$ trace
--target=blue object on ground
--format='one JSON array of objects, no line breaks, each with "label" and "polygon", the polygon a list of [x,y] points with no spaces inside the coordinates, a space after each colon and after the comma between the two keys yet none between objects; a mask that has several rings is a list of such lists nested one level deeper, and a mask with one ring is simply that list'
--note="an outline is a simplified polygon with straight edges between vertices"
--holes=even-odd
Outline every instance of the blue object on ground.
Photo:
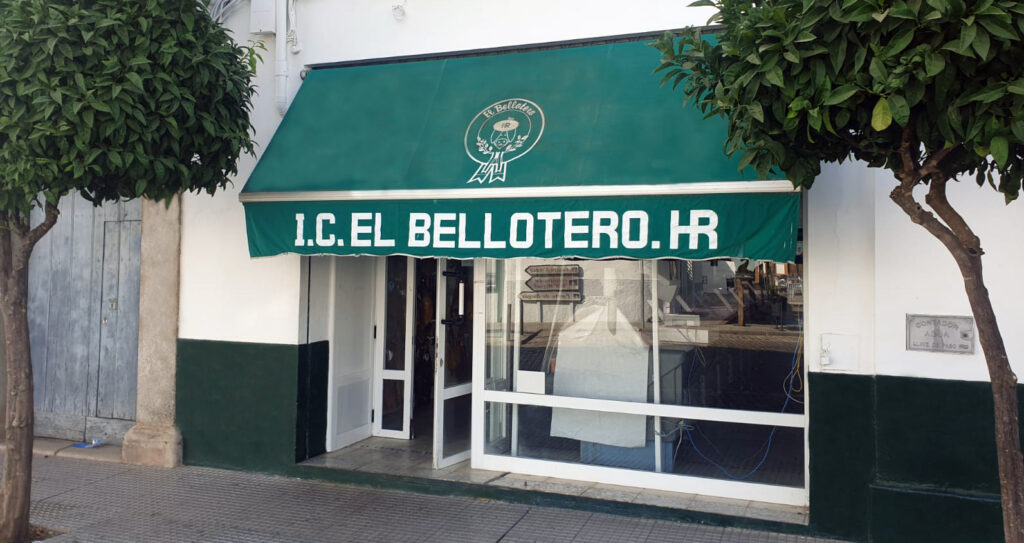
[{"label": "blue object on ground", "polygon": [[94,439],[90,442],[86,443],[87,442],[77,443],[72,446],[75,448],[94,448],[99,446],[103,444],[103,441],[99,439]]}]

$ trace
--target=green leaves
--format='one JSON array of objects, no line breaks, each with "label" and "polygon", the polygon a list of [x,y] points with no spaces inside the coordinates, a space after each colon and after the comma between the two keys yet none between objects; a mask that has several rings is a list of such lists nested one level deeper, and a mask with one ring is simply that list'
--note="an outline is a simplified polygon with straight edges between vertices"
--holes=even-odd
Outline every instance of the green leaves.
[{"label": "green leaves", "polygon": [[131,72],[125,73],[125,78],[133,84],[137,90],[141,92],[145,91],[142,79],[137,73]]},{"label": "green leaves", "polygon": [[888,103],[888,107],[893,119],[896,123],[902,127],[904,127],[908,125],[910,117],[910,108],[905,98],[898,94],[894,94],[885,99]]},{"label": "green leaves", "polygon": [[934,76],[941,72],[945,67],[945,60],[943,56],[933,51],[929,51],[924,55],[925,70],[925,74],[928,78]]},{"label": "green leaves", "polygon": [[997,136],[991,139],[989,149],[992,155],[998,164],[1004,166],[1007,164],[1009,157],[1009,144],[1007,139],[1002,136]]},{"label": "green leaves", "polygon": [[959,39],[959,42],[957,51],[968,56],[972,45],[977,35],[977,31],[978,27],[972,24],[967,24],[962,27]]},{"label": "green leaves", "polygon": [[903,162],[898,151],[906,135],[925,157],[938,150],[952,147],[943,164],[945,171],[993,176],[992,185],[1009,199],[1018,197],[1024,178],[1024,33],[1024,6],[1016,0],[922,0],[816,2],[812,0],[774,0],[770,3],[753,3],[743,0],[715,0],[701,3],[715,7],[722,27],[714,42],[705,41],[699,32],[691,31],[676,39],[662,39],[658,46],[666,60],[663,71],[676,69],[671,80],[706,115],[725,115],[729,122],[728,153],[740,153],[740,165],[753,167],[760,173],[779,168],[798,185],[810,186],[821,162],[842,161],[853,155],[875,166],[898,170]]},{"label": "green leaves", "polygon": [[834,105],[841,104],[845,102],[858,92],[858,89],[855,85],[847,84],[832,90],[826,99],[824,100],[823,105]]},{"label": "green leaves", "polygon": [[164,200],[183,190],[212,192],[225,185],[241,152],[253,152],[248,115],[253,94],[251,82],[262,45],[242,47],[234,44],[224,28],[210,20],[200,0],[166,0],[159,2],[128,2],[99,0],[83,3],[72,0],[0,0],[0,133],[0,213],[27,214],[43,194],[54,198],[75,191],[96,202],[142,196]]},{"label": "green leaves", "polygon": [[878,132],[884,130],[891,125],[893,118],[887,98],[881,97],[876,103],[872,111],[871,118],[871,127]]}]

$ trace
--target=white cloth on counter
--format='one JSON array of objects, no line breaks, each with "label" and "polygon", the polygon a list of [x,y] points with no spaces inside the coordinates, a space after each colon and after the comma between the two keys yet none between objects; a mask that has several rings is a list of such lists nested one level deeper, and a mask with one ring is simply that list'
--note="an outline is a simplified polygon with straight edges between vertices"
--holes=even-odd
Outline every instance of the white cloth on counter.
[{"label": "white cloth on counter", "polygon": [[[558,336],[553,389],[555,395],[586,398],[646,402],[648,393],[649,348],[624,314],[612,303],[584,307],[577,316],[577,322],[563,329]],[[646,417],[642,415],[611,413],[562,408],[553,408],[550,433],[552,437],[562,437],[620,447],[644,447],[646,443]]]}]

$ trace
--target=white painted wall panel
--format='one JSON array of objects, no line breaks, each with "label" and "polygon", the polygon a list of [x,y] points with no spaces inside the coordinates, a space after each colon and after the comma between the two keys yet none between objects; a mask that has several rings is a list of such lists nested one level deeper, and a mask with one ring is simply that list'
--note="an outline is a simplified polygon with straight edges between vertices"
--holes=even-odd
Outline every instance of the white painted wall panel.
[{"label": "white painted wall panel", "polygon": [[237,198],[237,185],[214,197],[189,195],[182,200],[182,239],[179,338],[266,343],[295,344],[299,341],[300,257],[292,255],[259,259],[249,258],[242,207]]},{"label": "white painted wall panel", "polygon": [[[805,233],[805,333],[806,337],[805,348],[808,366],[813,371],[829,371],[871,374],[874,370],[873,348],[874,286],[874,221],[875,173],[862,164],[848,164],[843,166],[827,165],[807,195],[807,211]],[[830,348],[830,365],[822,367],[820,357],[822,345]],[[839,346],[833,336],[847,338]]]},{"label": "white painted wall panel", "polygon": [[[976,343],[976,355],[943,354],[905,351],[905,317],[907,313],[950,315],[972,315],[956,263],[943,246],[921,227],[913,224],[887,197],[894,181],[882,174],[876,192],[876,307],[877,369],[879,374],[905,376],[973,380],[989,380],[980,344]],[[980,237],[986,254],[983,258],[986,279],[1007,348],[1011,364],[1019,376],[1024,369],[1024,337],[1017,332],[1024,326],[1024,284],[1021,273],[1024,256],[1019,236],[1024,229],[1024,210],[1020,201],[1005,207],[1002,196],[987,186],[980,188],[971,180],[948,185],[949,199],[961,212]]]},{"label": "white painted wall panel", "polygon": [[[189,194],[182,199],[181,281],[179,319],[179,338],[288,344],[299,342],[300,258],[292,255],[258,259],[249,258],[243,210],[237,196],[255,163],[254,157],[244,157],[239,163],[234,183],[214,196]],[[257,80],[261,94],[254,101],[254,122],[258,152],[265,148],[280,120],[273,105],[273,78],[272,57],[262,65]],[[247,9],[235,11],[234,23],[248,23]]]},{"label": "white painted wall panel", "polygon": [[[369,58],[374,58],[569,40],[590,37],[655,31],[704,24],[713,11],[706,8],[687,8],[688,1],[672,0],[641,0],[629,2],[618,0],[508,0],[486,1],[446,0],[398,0],[383,2],[376,0],[349,0],[341,4],[335,0],[301,0],[296,5],[302,47],[299,62],[310,64]],[[405,17],[398,21],[391,12],[394,4],[404,4]]]}]

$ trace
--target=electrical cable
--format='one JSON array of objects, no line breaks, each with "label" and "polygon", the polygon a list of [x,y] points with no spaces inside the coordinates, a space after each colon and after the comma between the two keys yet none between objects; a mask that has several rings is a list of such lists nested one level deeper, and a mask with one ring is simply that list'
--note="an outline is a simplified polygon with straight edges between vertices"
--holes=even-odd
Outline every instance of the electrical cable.
[{"label": "electrical cable", "polygon": [[[792,395],[795,392],[799,393],[803,391],[803,382],[801,366],[802,366],[802,341],[797,346],[797,361],[795,370],[790,372],[783,381],[783,390],[789,399],[798,404],[803,404],[803,402]],[[799,386],[794,389],[793,382],[794,378],[799,382]]]},{"label": "electrical cable", "polygon": [[[778,427],[773,426],[764,446],[764,454],[756,466],[744,475],[734,475],[727,469],[704,454],[699,448],[694,440],[691,429],[681,425],[685,432],[692,448],[700,457],[723,473],[727,477],[734,480],[745,480],[754,475],[764,464],[771,450],[771,446]],[[794,352],[790,371],[787,375],[789,385],[783,405],[780,412],[784,414],[791,400],[802,403],[792,397],[794,374],[798,371],[802,342],[802,322],[800,322],[800,333],[797,340],[797,346]],[[714,447],[713,442],[708,438],[709,443]]]}]

